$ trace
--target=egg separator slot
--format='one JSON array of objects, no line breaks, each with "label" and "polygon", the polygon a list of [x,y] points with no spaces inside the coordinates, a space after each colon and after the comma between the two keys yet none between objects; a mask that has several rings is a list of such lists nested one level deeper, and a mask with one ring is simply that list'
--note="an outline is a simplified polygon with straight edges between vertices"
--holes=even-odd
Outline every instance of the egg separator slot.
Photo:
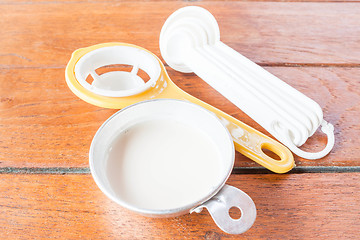
[{"label": "egg separator slot", "polygon": [[[274,172],[283,173],[292,169],[294,162],[292,154],[285,146],[227,114],[208,104],[188,94],[176,86],[169,77],[162,62],[153,54],[145,49],[134,45],[123,43],[104,43],[76,50],[73,54],[65,70],[66,81],[69,87],[75,95],[87,102],[94,105],[107,108],[120,109],[141,101],[153,99],[168,98],[190,101],[207,109],[214,113],[222,122],[226,127],[232,136],[236,150],[263,166]],[[132,66],[130,72],[110,72],[100,75],[95,72],[98,68],[116,64],[124,64]],[[142,81],[136,74],[138,69],[142,69],[149,75],[150,79],[146,82]],[[272,158],[265,154],[263,149],[270,150],[280,157],[280,160]],[[85,80],[90,76],[94,79],[91,84]]]},{"label": "egg separator slot", "polygon": [[[175,11],[166,21],[161,31],[160,38],[160,50],[165,61],[175,70],[188,73],[193,72],[251,117],[298,156],[308,159],[317,159],[325,156],[330,152],[334,144],[334,129],[332,125],[324,120],[322,110],[317,103],[242,55],[220,41],[220,33],[218,25],[213,15],[202,7],[188,6]],[[305,143],[308,138],[313,135],[319,126],[328,138],[327,146],[319,152],[306,152],[298,148]]]}]

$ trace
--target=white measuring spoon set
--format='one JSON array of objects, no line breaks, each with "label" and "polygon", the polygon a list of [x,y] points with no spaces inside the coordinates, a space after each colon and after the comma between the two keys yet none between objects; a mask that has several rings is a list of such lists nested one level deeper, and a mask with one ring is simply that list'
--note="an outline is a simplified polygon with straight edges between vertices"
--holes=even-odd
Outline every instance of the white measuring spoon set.
[{"label": "white measuring spoon set", "polygon": [[[318,159],[328,154],[334,145],[334,129],[332,125],[324,120],[322,110],[317,103],[242,55],[220,41],[220,34],[218,24],[211,13],[200,7],[191,6],[182,8],[174,12],[166,21],[161,31],[160,38],[160,50],[165,61],[175,70],[188,73],[193,72],[251,117],[298,156],[308,159]],[[321,152],[306,152],[298,148],[306,142],[309,137],[313,135],[319,126],[328,138],[327,146]]]}]

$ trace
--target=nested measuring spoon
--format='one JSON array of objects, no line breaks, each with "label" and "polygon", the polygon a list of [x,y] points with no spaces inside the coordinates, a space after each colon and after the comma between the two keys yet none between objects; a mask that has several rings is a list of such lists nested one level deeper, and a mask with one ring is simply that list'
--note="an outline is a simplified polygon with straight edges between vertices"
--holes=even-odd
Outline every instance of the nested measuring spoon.
[{"label": "nested measuring spoon", "polygon": [[[334,129],[333,125],[324,120],[322,109],[317,103],[231,48],[220,40],[220,31],[216,20],[210,12],[203,8],[195,6],[187,6],[176,11],[169,16],[162,28],[160,36],[160,48],[163,58],[173,69],[183,72],[194,72],[206,82],[257,122],[298,156],[308,159],[318,159],[327,155],[334,146]],[[298,148],[312,136],[319,127],[326,134],[328,139],[326,147],[322,150],[317,152],[307,152]]]},{"label": "nested measuring spoon", "polygon": [[[256,162],[274,172],[279,173],[283,173],[291,170],[294,165],[293,155],[285,146],[229,115],[210,105],[190,95],[182,90],[173,83],[169,77],[162,62],[152,53],[138,46],[124,43],[104,43],[84,48],[79,49],[74,52],[65,70],[66,81],[72,92],[80,98],[89,103],[100,107],[120,109],[141,101],[153,99],[169,98],[190,101],[213,112],[222,122],[227,128],[233,139],[236,150]],[[129,72],[121,71],[113,71],[98,75],[95,70],[101,67],[119,64],[131,65],[133,69]],[[147,73],[150,78],[146,83],[142,78],[137,75],[140,68]],[[270,150],[280,157],[280,161],[270,157],[264,153],[264,149]],[[89,75],[94,79],[90,84],[87,80]]]}]

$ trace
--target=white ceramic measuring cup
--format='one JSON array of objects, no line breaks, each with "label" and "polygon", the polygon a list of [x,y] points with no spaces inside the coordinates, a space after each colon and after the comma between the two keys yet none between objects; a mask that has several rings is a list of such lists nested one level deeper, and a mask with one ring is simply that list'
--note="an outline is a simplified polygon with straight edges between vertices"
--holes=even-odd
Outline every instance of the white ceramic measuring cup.
[{"label": "white ceramic measuring cup", "polygon": [[[111,199],[122,206],[143,215],[154,217],[172,217],[188,213],[196,212],[200,212],[204,207],[207,208],[218,227],[224,231],[231,234],[239,234],[248,230],[254,223],[256,216],[256,208],[254,203],[250,197],[242,191],[234,187],[224,184],[230,175],[234,164],[234,146],[232,137],[216,115],[205,109],[195,104],[186,101],[170,99],[158,99],[141,102],[122,109],[109,118],[99,129],[93,139],[91,146],[89,155],[91,172],[94,179],[101,190]],[[114,139],[121,134],[126,134],[133,125],[156,120],[181,122],[192,129],[199,130],[207,136],[214,144],[220,160],[219,174],[213,178],[216,178],[214,184],[203,195],[192,198],[189,194],[189,202],[185,205],[176,205],[169,209],[154,209],[144,208],[127,200],[123,195],[117,194],[110,183],[109,176],[107,169],[109,148]],[[229,208],[236,207],[240,209],[242,214],[240,219],[234,219],[229,216]],[[203,172],[199,171],[193,181],[202,181]],[[150,161],[154,161],[154,156],[150,155],[146,158]],[[174,170],[172,165],[162,173]],[[138,146],[140,151],[145,146]],[[132,189],[135,191],[141,191],[141,189]],[[167,200],[160,199],[166,203]],[[142,199],[142,201],[147,201],[147,199]],[[172,186],[175,188],[180,186]]]}]

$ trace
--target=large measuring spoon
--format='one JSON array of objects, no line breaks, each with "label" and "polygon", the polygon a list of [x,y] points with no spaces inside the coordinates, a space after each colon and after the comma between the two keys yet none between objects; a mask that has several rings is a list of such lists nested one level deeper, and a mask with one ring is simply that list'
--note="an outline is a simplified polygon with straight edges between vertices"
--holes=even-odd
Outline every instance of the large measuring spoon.
[{"label": "large measuring spoon", "polygon": [[[317,103],[242,55],[220,41],[220,31],[216,20],[210,12],[203,8],[195,6],[189,6],[177,10],[169,16],[162,28],[160,36],[160,48],[162,56],[169,66],[176,70],[183,72],[193,72],[215,89],[263,127],[298,156],[308,159],[315,159],[322,158],[330,152],[334,145],[334,129],[333,125],[324,120],[322,109]],[[327,135],[328,140],[325,148],[317,152],[307,152],[298,148],[310,138],[320,126],[323,133]]]},{"label": "large measuring spoon", "polygon": [[[173,83],[169,77],[162,62],[152,53],[141,47],[124,43],[105,43],[79,49],[73,53],[65,71],[66,81],[72,92],[80,98],[89,103],[100,107],[120,109],[138,102],[151,99],[169,98],[190,101],[214,113],[222,122],[227,128],[233,139],[236,150],[261,165],[276,173],[284,173],[292,169],[294,165],[293,155],[285,146],[227,114],[208,104],[190,95],[182,90]],[[132,70],[128,72],[124,71],[114,71],[105,73],[100,75],[95,71],[99,68],[116,64],[132,65]],[[150,79],[146,82],[137,75],[140,68],[149,75]],[[280,161],[270,157],[264,153],[264,149],[270,150],[280,157]],[[89,76],[93,77],[89,83]]]}]

